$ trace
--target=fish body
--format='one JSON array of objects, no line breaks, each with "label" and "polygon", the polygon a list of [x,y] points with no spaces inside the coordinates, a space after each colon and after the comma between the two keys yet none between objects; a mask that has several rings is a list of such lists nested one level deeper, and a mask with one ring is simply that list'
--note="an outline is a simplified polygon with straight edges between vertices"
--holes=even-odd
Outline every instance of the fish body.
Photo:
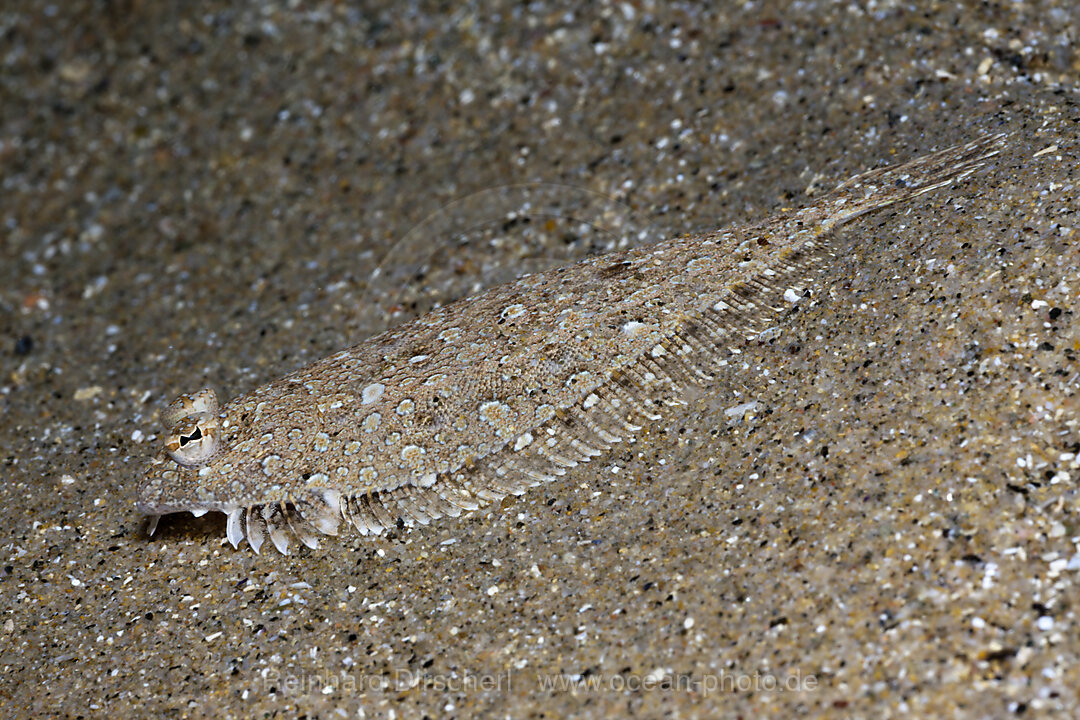
[{"label": "fish body", "polygon": [[839,226],[865,213],[916,197],[969,175],[1002,149],[1004,135],[990,135],[912,161],[856,176],[810,206],[755,225],[678,238],[596,257],[517,280],[440,308],[298,370],[222,405],[211,390],[180,397],[162,413],[166,445],[151,461],[136,501],[138,510],[154,517],[178,511],[227,513],[227,537],[236,547],[245,537],[257,553],[267,540],[285,554],[295,539],[314,548],[318,535],[335,535],[343,521],[366,535],[471,511],[567,474],[659,418],[690,385],[712,387],[712,372],[735,348],[776,323],[832,258],[830,241]]}]

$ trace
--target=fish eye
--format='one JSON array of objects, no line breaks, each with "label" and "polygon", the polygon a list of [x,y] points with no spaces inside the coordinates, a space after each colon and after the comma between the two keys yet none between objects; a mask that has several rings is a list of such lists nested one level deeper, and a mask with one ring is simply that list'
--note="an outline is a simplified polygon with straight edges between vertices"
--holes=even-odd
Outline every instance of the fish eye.
[{"label": "fish eye", "polygon": [[203,413],[214,415],[219,411],[219,404],[215,392],[211,389],[205,389],[195,393],[180,395],[162,412],[160,417],[163,426],[170,430],[186,418]]},{"label": "fish eye", "polygon": [[165,448],[170,457],[179,464],[188,467],[200,466],[212,459],[217,453],[219,422],[217,417],[208,413],[200,413],[186,417],[176,426],[166,440]]}]

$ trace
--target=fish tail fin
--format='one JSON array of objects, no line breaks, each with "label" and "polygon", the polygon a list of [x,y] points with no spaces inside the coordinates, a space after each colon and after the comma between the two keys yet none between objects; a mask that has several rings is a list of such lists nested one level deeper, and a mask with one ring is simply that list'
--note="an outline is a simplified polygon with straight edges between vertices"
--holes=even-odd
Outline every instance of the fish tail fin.
[{"label": "fish tail fin", "polygon": [[828,208],[826,214],[828,218],[826,230],[874,210],[904,201],[964,179],[985,165],[989,159],[999,154],[1005,146],[1007,137],[1004,132],[983,135],[970,142],[927,154],[909,162],[869,171],[855,176],[842,183],[823,200],[822,204]]}]

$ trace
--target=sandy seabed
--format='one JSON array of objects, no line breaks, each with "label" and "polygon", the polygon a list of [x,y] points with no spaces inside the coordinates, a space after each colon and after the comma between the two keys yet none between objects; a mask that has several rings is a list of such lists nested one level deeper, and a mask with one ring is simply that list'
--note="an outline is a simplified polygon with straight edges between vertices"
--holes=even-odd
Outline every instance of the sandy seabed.
[{"label": "sandy seabed", "polygon": [[[0,537],[0,715],[7,717],[808,717],[1074,717],[1078,709],[1077,527],[1080,259],[1076,231],[1078,25],[1068,3],[931,5],[740,3],[715,6],[599,4],[587,11],[549,4],[347,6],[342,3],[166,3],[7,2],[0,14],[0,498],[8,512]],[[371,540],[350,533],[285,557],[226,544],[223,515],[166,517],[152,539],[132,505],[145,463],[162,443],[157,413],[177,394],[211,386],[227,399],[428,309],[509,278],[628,244],[751,222],[805,203],[855,173],[1000,130],[1010,134],[1005,153],[964,183],[855,221],[836,238],[837,259],[769,339],[745,345],[737,382],[688,396],[687,405],[598,462],[489,511]]]}]

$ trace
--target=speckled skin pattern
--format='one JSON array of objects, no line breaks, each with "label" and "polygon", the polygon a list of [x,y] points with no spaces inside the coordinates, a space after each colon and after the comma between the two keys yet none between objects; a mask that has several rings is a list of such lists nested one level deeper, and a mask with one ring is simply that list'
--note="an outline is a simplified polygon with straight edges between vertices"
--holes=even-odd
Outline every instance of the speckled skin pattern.
[{"label": "speckled skin pattern", "polygon": [[905,164],[858,175],[813,205],[754,226],[672,240],[599,257],[513,282],[440,309],[301,369],[221,406],[211,390],[179,398],[161,417],[169,432],[164,448],[151,464],[136,504],[145,514],[221,511],[229,516],[227,536],[235,546],[246,537],[257,552],[267,537],[283,553],[293,537],[314,548],[316,533],[334,535],[342,518],[366,535],[472,510],[566,473],[653,421],[691,385],[711,388],[712,371],[729,364],[741,344],[765,331],[808,290],[816,269],[828,261],[831,231],[852,218],[938,188],[970,174],[1001,149],[1005,136],[989,135]]}]

